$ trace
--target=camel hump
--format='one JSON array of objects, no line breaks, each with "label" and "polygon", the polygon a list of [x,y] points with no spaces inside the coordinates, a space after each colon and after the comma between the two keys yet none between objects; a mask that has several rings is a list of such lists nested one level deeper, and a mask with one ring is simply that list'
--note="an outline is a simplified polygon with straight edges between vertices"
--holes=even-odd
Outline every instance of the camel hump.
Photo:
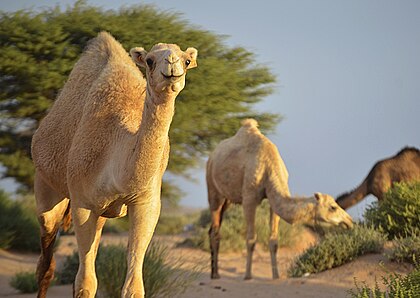
[{"label": "camel hump", "polygon": [[243,125],[241,126],[248,127],[253,127],[258,128],[258,123],[255,119],[249,118],[242,120],[241,124]]},{"label": "camel hump", "polygon": [[97,37],[91,40],[88,44],[85,52],[89,55],[95,57],[97,60],[99,57],[108,58],[113,56],[118,59],[124,59],[124,60],[128,59],[128,54],[121,44],[108,32],[102,31],[98,33]]}]

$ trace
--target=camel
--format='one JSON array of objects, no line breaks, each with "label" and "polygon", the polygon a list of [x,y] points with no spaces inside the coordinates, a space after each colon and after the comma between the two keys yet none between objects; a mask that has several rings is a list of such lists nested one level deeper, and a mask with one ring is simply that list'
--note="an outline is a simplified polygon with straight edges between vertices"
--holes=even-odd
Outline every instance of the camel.
[{"label": "camel", "polygon": [[401,182],[420,181],[420,150],[413,147],[405,147],[394,156],[378,161],[372,168],[367,176],[359,186],[352,191],[342,194],[337,197],[336,201],[342,208],[347,209],[360,201],[370,194],[374,195],[379,201],[382,201],[386,192],[387,192],[394,182]]},{"label": "camel", "polygon": [[230,203],[242,204],[246,223],[247,257],[245,279],[252,279],[252,257],[256,242],[255,223],[255,217],[256,209],[263,199],[267,197],[270,207],[270,230],[269,247],[271,256],[272,274],[273,279],[279,279],[276,257],[278,246],[278,228],[280,216],[289,224],[300,223],[313,227],[320,226],[342,226],[346,228],[352,228],[352,219],[346,212],[339,207],[331,196],[319,193],[315,193],[314,197],[304,198],[292,198],[289,191],[287,169],[275,145],[259,131],[257,121],[253,119],[246,119],[242,121],[242,126],[235,135],[221,142],[210,155],[207,163],[206,176],[209,206],[211,214],[211,226],[209,232],[211,255],[211,279],[221,278],[218,272],[218,258],[220,239],[220,229],[222,222],[223,214]]},{"label": "camel", "polygon": [[[121,45],[108,32],[102,32],[91,41],[74,68],[48,115],[44,118],[34,136],[32,143],[32,155],[36,170],[34,189],[37,205],[37,213],[41,228],[41,255],[37,264],[38,297],[45,297],[54,272],[53,245],[61,222],[68,222],[71,213],[77,240],[80,263],[73,290],[74,297],[94,297],[97,289],[97,280],[94,265],[101,233],[106,218],[122,217],[128,213],[130,223],[126,278],[122,291],[122,297],[144,297],[143,275],[142,270],[144,256],[154,231],[160,212],[160,196],[162,176],[167,166],[169,151],[168,133],[174,113],[175,98],[184,87],[187,70],[196,67],[197,50],[192,47],[183,52],[177,45],[160,43],[153,46],[149,53],[139,46],[130,50],[131,58]],[[145,79],[138,67],[145,68]]]}]

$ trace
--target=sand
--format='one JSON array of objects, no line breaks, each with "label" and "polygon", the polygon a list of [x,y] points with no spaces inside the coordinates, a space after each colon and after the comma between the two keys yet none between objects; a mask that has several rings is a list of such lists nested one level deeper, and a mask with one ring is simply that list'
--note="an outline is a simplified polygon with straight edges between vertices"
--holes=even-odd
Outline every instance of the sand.
[{"label": "sand", "polygon": [[[186,268],[199,264],[203,266],[203,272],[187,291],[177,297],[188,298],[227,297],[231,298],[262,297],[266,298],[277,297],[304,298],[308,297],[339,298],[349,297],[348,291],[355,288],[354,283],[355,277],[359,281],[364,281],[369,285],[374,285],[376,279],[381,283],[381,277],[388,272],[396,272],[404,275],[412,268],[408,265],[390,262],[384,254],[371,254],[363,256],[350,263],[334,269],[302,278],[290,278],[286,276],[287,270],[295,257],[316,240],[308,234],[302,236],[298,246],[291,248],[280,248],[278,254],[278,262],[280,273],[280,279],[272,281],[271,276],[270,254],[257,247],[254,254],[253,271],[253,279],[248,281],[244,280],[246,252],[220,254],[219,260],[220,280],[210,280],[210,257],[209,253],[196,249],[176,246],[186,238],[182,235],[176,236],[156,236],[154,241],[159,241],[171,248],[171,253],[185,261]],[[8,284],[11,278],[16,272],[35,270],[38,255],[13,252],[0,250],[0,296],[13,298],[24,297],[36,297],[36,294],[20,294]],[[74,236],[62,236],[55,254],[58,266],[62,263],[66,256],[71,254],[76,247]],[[50,287],[47,297],[72,297],[72,285]],[[116,243],[126,243],[127,239],[126,235],[103,235],[102,240],[103,244]]]}]

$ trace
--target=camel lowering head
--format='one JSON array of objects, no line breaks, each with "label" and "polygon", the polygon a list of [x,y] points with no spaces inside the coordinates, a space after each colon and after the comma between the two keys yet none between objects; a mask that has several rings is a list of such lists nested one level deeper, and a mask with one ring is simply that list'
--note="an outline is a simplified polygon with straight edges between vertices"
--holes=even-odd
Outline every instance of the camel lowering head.
[{"label": "camel lowering head", "polygon": [[353,226],[353,222],[351,216],[346,212],[335,202],[334,198],[327,194],[315,193],[314,196],[316,200],[315,215],[315,226],[327,227],[333,227],[340,226],[350,230]]},{"label": "camel lowering head", "polygon": [[182,51],[177,45],[160,43],[152,47],[149,53],[141,47],[137,47],[130,50],[130,54],[135,63],[139,66],[145,68],[147,81],[153,92],[157,92],[159,93],[165,91],[169,93],[173,92],[178,93],[185,87],[185,77],[187,70],[197,66],[196,58],[197,58],[197,49],[189,47],[186,51]]}]

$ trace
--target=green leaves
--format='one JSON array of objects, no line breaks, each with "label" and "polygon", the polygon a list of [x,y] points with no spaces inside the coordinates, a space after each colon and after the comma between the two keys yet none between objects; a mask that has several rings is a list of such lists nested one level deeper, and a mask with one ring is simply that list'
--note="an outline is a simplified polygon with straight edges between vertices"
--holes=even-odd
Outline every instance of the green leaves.
[{"label": "green leaves", "polygon": [[333,232],[329,233],[316,245],[308,249],[296,259],[294,263],[288,271],[288,275],[292,277],[300,277],[307,273],[315,273],[319,272],[340,266],[351,261],[357,257],[367,253],[378,252],[382,250],[385,240],[385,236],[374,229],[359,225],[356,225],[352,230],[340,232]]},{"label": "green leaves", "polygon": [[[4,177],[14,177],[26,191],[32,191],[33,169],[28,162],[30,155],[30,138],[49,109],[66,80],[73,66],[89,40],[96,36],[98,32],[105,30],[113,34],[127,50],[135,46],[141,46],[148,50],[158,42],[177,43],[183,50],[191,46],[199,49],[198,67],[188,73],[186,87],[177,98],[176,113],[170,130],[171,148],[170,162],[168,170],[174,174],[185,174],[189,168],[198,166],[219,141],[234,134],[240,126],[240,120],[247,117],[253,117],[260,121],[261,129],[265,132],[271,131],[280,119],[278,115],[254,111],[254,105],[272,92],[275,78],[266,66],[256,64],[254,54],[240,47],[228,48],[223,42],[224,38],[190,24],[174,12],[161,11],[152,6],[144,5],[127,7],[116,11],[105,11],[97,7],[88,6],[85,1],[79,1],[62,12],[58,7],[38,12],[22,11],[0,14],[0,54],[2,58],[0,62],[0,161],[6,168]],[[23,159],[21,164],[15,162],[14,157],[18,153]]]},{"label": "green leaves", "polygon": [[383,201],[374,203],[366,209],[365,214],[366,222],[371,225],[383,231],[388,234],[389,239],[393,239],[399,237],[406,237],[420,232],[420,182],[415,182],[413,183],[394,183],[393,187],[387,192]]}]

